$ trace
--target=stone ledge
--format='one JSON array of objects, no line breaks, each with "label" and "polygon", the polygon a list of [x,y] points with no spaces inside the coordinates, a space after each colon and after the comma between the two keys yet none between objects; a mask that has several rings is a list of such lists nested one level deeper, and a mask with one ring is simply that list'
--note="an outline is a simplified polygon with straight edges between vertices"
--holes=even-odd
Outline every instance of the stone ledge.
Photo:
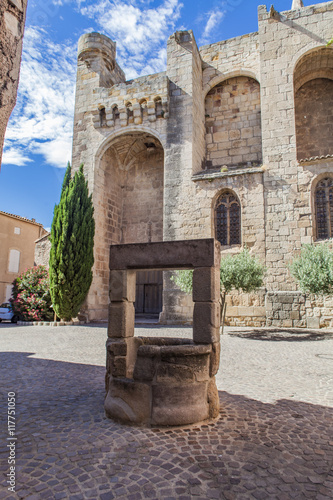
[{"label": "stone ledge", "polygon": [[203,172],[192,176],[191,180],[195,182],[205,180],[213,180],[217,178],[221,178],[228,177],[243,175],[247,174],[262,173],[265,171],[264,167],[251,167],[245,168],[232,170],[225,172],[220,172],[208,173]]},{"label": "stone ledge", "polygon": [[40,321],[30,322],[22,321],[18,321],[16,324],[19,326],[50,326],[54,327],[61,326],[77,326],[84,325],[87,323],[84,321],[67,321],[69,322],[64,321],[54,322]]}]

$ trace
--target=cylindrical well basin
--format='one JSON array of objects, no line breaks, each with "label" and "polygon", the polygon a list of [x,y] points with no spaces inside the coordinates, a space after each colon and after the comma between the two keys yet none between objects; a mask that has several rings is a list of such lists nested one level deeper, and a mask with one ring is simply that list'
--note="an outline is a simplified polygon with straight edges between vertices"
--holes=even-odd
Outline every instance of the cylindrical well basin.
[{"label": "cylindrical well basin", "polygon": [[191,424],[216,417],[219,409],[218,396],[214,377],[212,373],[212,354],[213,350],[211,345],[195,344],[190,339],[140,338],[132,379],[110,376],[108,393],[105,402],[106,414],[110,417],[128,423],[133,423],[151,426],[171,426]]}]

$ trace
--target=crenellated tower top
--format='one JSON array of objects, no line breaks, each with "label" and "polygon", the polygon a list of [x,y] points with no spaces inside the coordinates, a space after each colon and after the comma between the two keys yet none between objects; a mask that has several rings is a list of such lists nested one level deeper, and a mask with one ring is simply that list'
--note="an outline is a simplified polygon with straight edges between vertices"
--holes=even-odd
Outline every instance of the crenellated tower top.
[{"label": "crenellated tower top", "polygon": [[84,63],[88,72],[91,73],[95,73],[99,75],[99,85],[102,87],[110,87],[118,83],[125,81],[125,75],[116,62],[116,43],[106,36],[99,33],[93,32],[81,36],[78,45],[78,62]]}]

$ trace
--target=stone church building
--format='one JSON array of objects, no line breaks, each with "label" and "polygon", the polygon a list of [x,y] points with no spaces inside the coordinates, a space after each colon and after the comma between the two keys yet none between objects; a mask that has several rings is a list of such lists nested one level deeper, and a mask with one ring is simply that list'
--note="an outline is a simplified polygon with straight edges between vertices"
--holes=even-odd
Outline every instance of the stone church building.
[{"label": "stone church building", "polygon": [[[333,299],[308,297],[299,292],[288,270],[288,264],[303,244],[330,240],[333,227],[333,46],[326,46],[333,35],[333,1],[304,7],[301,0],[293,0],[292,10],[281,13],[263,6],[258,7],[259,31],[198,48],[192,31],[175,32],[167,42],[167,71],[127,81],[116,61],[116,44],[107,37],[97,33],[84,34],[79,41],[73,148],[73,166],[75,171],[82,162],[94,203],[96,226],[94,277],[84,310],[88,320],[107,319],[109,247],[113,244],[217,237],[222,246],[222,255],[238,252],[245,244],[267,267],[265,287],[255,294],[247,295],[235,293],[230,296],[227,320],[232,325],[299,327],[333,326]],[[175,288],[168,273],[152,271],[138,274],[136,311],[145,313],[160,312],[162,322],[187,321],[191,315],[191,300]]]}]

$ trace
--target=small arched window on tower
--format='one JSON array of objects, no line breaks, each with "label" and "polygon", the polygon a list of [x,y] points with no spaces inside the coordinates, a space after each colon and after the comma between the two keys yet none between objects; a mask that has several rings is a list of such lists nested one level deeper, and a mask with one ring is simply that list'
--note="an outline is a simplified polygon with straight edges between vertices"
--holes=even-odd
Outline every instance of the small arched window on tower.
[{"label": "small arched window on tower", "polygon": [[106,126],[106,114],[105,107],[100,107],[99,109],[99,113],[100,127],[102,127]]},{"label": "small arched window on tower", "polygon": [[233,192],[228,190],[220,194],[215,205],[215,238],[223,245],[237,245],[241,244],[241,209],[239,200]]},{"label": "small arched window on tower", "polygon": [[120,113],[117,105],[114,105],[112,108],[112,113],[113,121],[116,122],[120,117]]},{"label": "small arched window on tower", "polygon": [[320,240],[332,238],[333,234],[333,178],[328,177],[321,180],[317,185],[315,189],[315,208],[316,230],[316,238]]},{"label": "small arched window on tower", "polygon": [[156,97],[154,100],[155,102],[156,118],[163,118],[164,114],[161,97]]},{"label": "small arched window on tower", "polygon": [[134,121],[134,116],[132,104],[131,102],[127,102],[126,105],[127,113],[128,123],[133,123]]},{"label": "small arched window on tower", "polygon": [[142,99],[140,102],[141,109],[141,113],[142,119],[147,116],[148,116],[148,112],[147,101],[146,99]]}]

